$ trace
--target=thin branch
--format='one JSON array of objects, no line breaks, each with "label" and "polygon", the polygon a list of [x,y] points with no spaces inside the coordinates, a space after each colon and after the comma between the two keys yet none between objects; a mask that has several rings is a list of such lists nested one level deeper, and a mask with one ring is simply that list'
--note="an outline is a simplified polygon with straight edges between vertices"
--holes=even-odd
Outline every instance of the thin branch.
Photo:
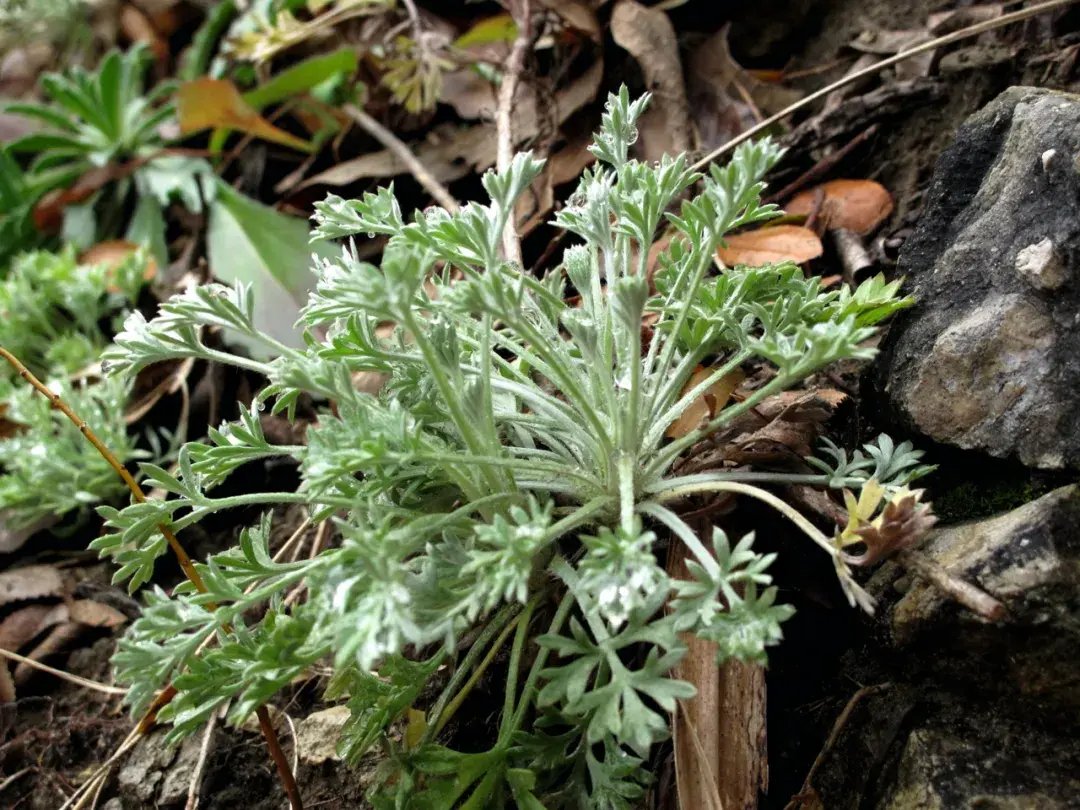
[{"label": "thin branch", "polygon": [[910,58],[1009,24],[1027,19],[1053,9],[1073,4],[1078,0],[1049,0],[1043,3],[1003,15],[995,19],[981,22],[947,35],[942,36],[896,54],[864,69],[852,73],[831,84],[812,93],[733,138],[697,161],[691,168],[696,171],[703,168],[738,145],[754,137],[795,112],[845,86]]},{"label": "thin branch", "polygon": [[421,185],[441,206],[451,213],[455,213],[460,209],[460,205],[443,184],[425,167],[404,142],[365,111],[353,104],[346,104],[342,109],[358,124],[398,158]]},{"label": "thin branch", "polygon": [[12,784],[24,775],[37,769],[33,766],[29,766],[18,771],[5,778],[0,784],[0,792],[2,792]]},{"label": "thin branch", "polygon": [[200,787],[212,745],[214,734],[219,716],[219,712],[212,712],[205,728],[197,761],[190,780],[187,799],[185,805],[185,810],[197,810],[200,796]]},{"label": "thin branch", "polygon": [[[513,15],[518,27],[518,33],[505,64],[499,91],[495,120],[497,131],[497,169],[501,172],[507,170],[512,163],[514,143],[511,116],[514,99],[527,52],[532,39],[531,0],[520,0],[520,12]],[[517,233],[517,226],[512,212],[503,229],[503,248],[506,259],[520,266],[522,262],[520,239]]]},{"label": "thin branch", "polygon": [[[147,498],[140,485],[89,427],[60,397],[41,382],[12,354],[0,345],[0,355],[36,390],[44,396],[73,423],[116,472],[130,489],[133,497],[138,503],[145,503]],[[293,810],[302,810],[303,806],[298,788],[284,756],[265,707],[259,707],[256,712],[268,746],[274,759]],[[170,528],[160,523],[159,528],[179,562],[186,576],[200,593],[206,593],[207,589],[190,558]],[[176,692],[171,685],[158,696],[156,702],[169,693],[166,704]],[[136,730],[143,729],[144,722],[151,716],[149,712],[140,722]]]},{"label": "thin branch", "polygon": [[996,622],[1004,618],[1006,611],[1004,604],[972,583],[953,575],[942,566],[925,554],[913,549],[901,551],[897,556],[899,562],[905,567],[926,580],[955,601],[988,621]]},{"label": "thin branch", "polygon": [[108,695],[123,696],[129,693],[127,689],[111,686],[62,671],[11,651],[0,648],[0,657],[6,658],[50,674],[77,685],[91,689]]},{"label": "thin branch", "polygon": [[[148,501],[143,490],[130,473],[92,431],[85,421],[80,418],[60,397],[41,382],[12,354],[0,345],[0,354],[18,373],[29,384],[50,401],[53,407],[62,412],[80,431],[83,435],[98,451],[110,466],[114,469],[131,491],[133,498],[140,503]],[[206,592],[206,587],[188,555],[170,528],[163,524],[158,527],[176,556],[186,576],[200,592]]]}]

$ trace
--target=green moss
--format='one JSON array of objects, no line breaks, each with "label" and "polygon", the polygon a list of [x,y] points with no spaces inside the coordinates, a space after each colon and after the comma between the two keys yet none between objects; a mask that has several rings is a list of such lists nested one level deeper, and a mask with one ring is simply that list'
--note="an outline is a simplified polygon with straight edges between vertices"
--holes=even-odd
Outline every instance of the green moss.
[{"label": "green moss", "polygon": [[1012,480],[984,482],[965,482],[936,495],[933,500],[934,510],[942,524],[950,524],[987,517],[1017,508],[1043,495],[1052,488],[1049,484]]}]

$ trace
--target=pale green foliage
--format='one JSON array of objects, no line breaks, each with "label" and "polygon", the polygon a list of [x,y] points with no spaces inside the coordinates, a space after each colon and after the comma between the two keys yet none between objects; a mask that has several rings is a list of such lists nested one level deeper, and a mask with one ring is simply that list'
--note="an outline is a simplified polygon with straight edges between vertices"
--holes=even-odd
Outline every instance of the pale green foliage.
[{"label": "pale green foliage", "polygon": [[[113,469],[63,414],[53,409],[47,400],[27,385],[8,392],[4,400],[7,406],[4,417],[19,426],[8,439],[0,439],[0,509],[8,526],[17,528],[119,498],[127,488]],[[90,426],[120,459],[127,460],[140,457],[127,433],[123,413],[130,386],[120,380],[106,380],[99,384],[85,387],[58,381],[51,386]]]},{"label": "pale green foliage", "polygon": [[[102,322],[133,304],[145,282],[146,256],[138,251],[114,267],[103,265],[79,265],[71,248],[57,253],[39,251],[23,254],[13,260],[7,276],[0,283],[0,344],[15,355],[37,376],[75,373],[95,361],[108,342],[101,328]],[[7,377],[11,372],[7,370],[0,376]]]},{"label": "pale green foliage", "polygon": [[[73,384],[67,379],[95,363],[108,341],[101,328],[135,301],[145,282],[146,256],[138,251],[115,266],[79,265],[71,248],[55,253],[40,251],[17,255],[0,285],[0,345],[17,357],[35,375],[46,380],[122,461],[141,457],[126,430],[124,410],[130,385],[118,380]],[[0,375],[0,402],[6,406],[2,416],[15,426],[10,437],[0,441],[0,506],[8,525],[22,526],[115,499],[127,490],[114,471],[66,417],[20,380],[6,364]]]},{"label": "pale green foliage", "polygon": [[[708,279],[723,234],[777,215],[777,208],[760,204],[761,178],[781,154],[771,141],[742,146],[728,165],[699,177],[680,156],[650,167],[627,158],[644,99],[631,104],[625,92],[611,98],[594,151],[604,163],[588,171],[555,222],[583,240],[542,280],[503,259],[500,238],[516,201],[542,169],[528,153],[483,178],[491,203],[470,203],[455,214],[432,208],[406,220],[388,189],[351,202],[332,197],[318,207],[319,234],[331,238],[365,233],[389,236],[381,267],[361,261],[348,246],[336,259],[316,261],[318,284],[302,316],[310,329],[305,351],[285,350],[269,364],[235,361],[264,372],[271,382],[258,398],[290,416],[302,392],[334,401],[308,430],[306,447],[273,448],[258,429],[255,412],[182,453],[178,476],[147,467],[152,482],[177,495],[167,503],[106,513],[117,532],[96,544],[125,563],[120,579],[143,571],[164,548],[153,522],[168,518],[178,530],[214,511],[242,504],[305,502],[317,519],[333,514],[344,540],[308,562],[277,564],[268,557],[266,527],[245,533],[240,546],[200,566],[210,592],[199,597],[183,586],[172,601],[156,595],[121,647],[118,674],[140,707],[167,678],[187,667],[171,717],[182,734],[231,697],[237,720],[305,667],[330,655],[339,671],[334,694],[350,693],[354,718],[342,747],[355,760],[417,698],[434,665],[409,664],[401,654],[430,648],[441,661],[475,628],[479,633],[430,715],[422,741],[405,752],[383,737],[392,755],[371,796],[376,807],[630,807],[648,780],[641,762],[668,733],[667,712],[694,690],[669,674],[685,652],[680,631],[717,641],[721,657],[763,660],[791,609],[777,604],[766,557],[714,530],[712,553],[670,506],[692,492],[732,489],[770,499],[748,483],[791,482],[859,488],[870,468],[860,459],[807,476],[724,470],[684,478],[671,475],[671,464],[704,436],[839,358],[871,358],[872,323],[908,303],[877,279],[850,293],[823,292],[792,265],[738,269]],[[213,287],[176,298],[150,323],[134,317],[109,354],[112,370],[132,370],[172,356],[223,358],[200,343],[199,329],[213,324],[254,336],[249,289]],[[515,628],[497,743],[487,752],[464,755],[433,743],[450,701],[496,636]],[[669,442],[664,431],[714,382],[755,357],[776,365],[772,380],[685,437]],[[304,480],[298,492],[213,498],[206,492],[244,461],[277,452],[297,457]],[[656,559],[656,530],[669,529],[692,553],[689,581],[671,579]],[[644,272],[647,251],[664,219],[677,229],[652,296]],[[910,479],[913,457],[880,443],[878,470]],[[384,371],[389,381],[378,395],[357,393],[350,376],[357,371]],[[285,611],[280,594],[304,578],[310,599]],[[529,623],[557,593],[562,599],[539,638]],[[713,356],[715,373],[688,392],[683,390],[698,365]],[[647,310],[659,314],[652,339],[643,347],[641,321]],[[215,632],[224,646],[197,659],[193,650]],[[523,683],[518,669],[532,639],[540,643]],[[244,611],[267,602],[267,618],[248,625]],[[565,302],[567,281],[582,298],[576,309]],[[836,566],[850,593],[860,592],[845,567]],[[387,321],[398,326],[387,338],[375,327]],[[839,551],[814,537],[835,560]],[[702,193],[682,199],[700,181]]]}]

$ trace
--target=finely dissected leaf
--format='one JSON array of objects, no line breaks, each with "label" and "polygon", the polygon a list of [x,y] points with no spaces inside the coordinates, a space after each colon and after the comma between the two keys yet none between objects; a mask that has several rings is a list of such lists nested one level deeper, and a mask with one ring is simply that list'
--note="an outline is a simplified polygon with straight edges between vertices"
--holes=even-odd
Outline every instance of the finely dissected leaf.
[{"label": "finely dissected leaf", "polygon": [[[626,90],[610,97],[592,152],[596,159],[554,221],[579,240],[542,279],[506,260],[501,244],[518,202],[544,168],[528,153],[481,178],[490,200],[404,216],[390,189],[348,201],[333,196],[317,206],[317,236],[387,238],[379,267],[361,258],[352,244],[315,259],[312,285],[302,268],[308,229],[220,185],[211,213],[210,250],[214,274],[245,282],[194,288],[165,303],[154,320],[132,314],[104,359],[109,374],[181,357],[232,363],[270,380],[251,409],[180,452],[176,471],[143,464],[142,473],[171,499],[102,511],[111,533],[94,544],[122,564],[119,578],[145,579],[165,545],[156,526],[166,520],[181,528],[237,505],[302,504],[316,521],[332,519],[340,540],[311,559],[273,562],[267,522],[240,535],[238,546],[197,565],[208,593],[181,584],[170,606],[156,600],[122,651],[122,674],[141,701],[181,666],[179,698],[166,715],[184,735],[229,699],[237,721],[316,660],[332,660],[353,714],[343,749],[352,761],[380,740],[387,754],[368,797],[376,808],[439,810],[510,806],[628,810],[648,782],[642,763],[669,733],[669,713],[695,689],[671,675],[684,653],[683,632],[716,642],[720,656],[761,661],[789,615],[766,571],[774,559],[715,530],[711,549],[680,514],[698,510],[697,493],[759,497],[790,517],[832,561],[845,594],[864,607],[872,603],[852,576],[839,546],[759,484],[791,481],[789,473],[724,466],[684,474],[686,455],[754,419],[777,404],[794,421],[823,411],[798,384],[837,359],[870,359],[873,322],[902,305],[897,287],[875,279],[852,291],[827,291],[792,262],[711,274],[724,235],[775,218],[778,208],[760,203],[764,175],[782,154],[771,141],[740,146],[729,165],[698,175],[681,155],[646,164],[630,157],[645,99],[632,103]],[[829,445],[801,482],[842,489],[871,489],[871,473],[888,492],[925,471],[916,452],[883,439],[851,456]],[[506,692],[489,750],[466,753],[446,748],[437,736],[496,671],[506,672]],[[214,489],[245,463],[279,456],[295,459],[303,483],[296,491],[217,496]],[[299,402],[331,402],[306,429],[304,445],[274,446],[258,415],[264,403],[293,420]],[[230,330],[269,349],[273,360],[231,356],[203,341],[209,327]],[[910,510],[864,521],[896,541],[926,522]],[[688,578],[672,579],[658,560],[665,542],[685,544]],[[671,225],[652,288],[646,275],[654,234]],[[772,366],[733,406],[731,389],[751,366]],[[305,293],[303,343],[287,330]],[[223,644],[192,659],[191,646],[217,632]],[[357,391],[355,373],[384,375],[375,391]],[[282,610],[302,581],[308,601]]]},{"label": "finely dissected leaf", "polygon": [[177,114],[182,134],[189,134],[211,128],[220,128],[236,130],[273,142],[307,152],[313,151],[312,145],[271,124],[246,102],[232,81],[204,77],[193,81],[182,84],[177,93]]}]

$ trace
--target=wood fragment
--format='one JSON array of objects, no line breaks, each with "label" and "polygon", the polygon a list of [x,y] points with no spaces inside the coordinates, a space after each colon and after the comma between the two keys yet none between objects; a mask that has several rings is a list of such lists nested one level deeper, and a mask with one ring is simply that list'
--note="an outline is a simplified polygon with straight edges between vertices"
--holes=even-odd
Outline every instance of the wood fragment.
[{"label": "wood fragment", "polygon": [[[707,810],[712,804],[713,782],[724,810],[754,810],[758,803],[758,791],[768,788],[765,710],[766,700],[764,669],[761,665],[730,660],[721,665],[716,663],[716,645],[688,634],[682,637],[689,651],[676,668],[675,676],[695,685],[698,693],[692,700],[682,701],[674,718],[676,771],[681,807],[685,810]],[[685,578],[690,576],[685,564],[689,553],[681,542],[673,542],[666,569],[673,578]]]}]

